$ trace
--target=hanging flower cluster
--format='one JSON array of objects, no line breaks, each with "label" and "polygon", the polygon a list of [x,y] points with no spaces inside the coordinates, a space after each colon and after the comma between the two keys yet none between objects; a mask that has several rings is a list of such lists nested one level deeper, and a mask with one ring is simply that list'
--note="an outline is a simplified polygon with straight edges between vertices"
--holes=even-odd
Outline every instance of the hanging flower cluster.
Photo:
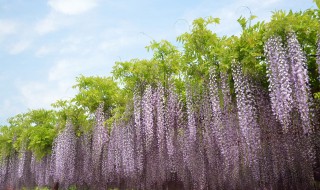
[{"label": "hanging flower cluster", "polygon": [[295,33],[289,33],[287,39],[287,48],[285,49],[280,37],[273,37],[268,40],[265,45],[265,53],[267,58],[269,87],[271,100],[272,100],[273,111],[279,120],[283,125],[284,131],[287,132],[290,124],[293,109],[295,109],[299,112],[302,122],[303,130],[305,134],[309,134],[311,125],[310,121],[309,98],[310,98],[309,79],[307,72],[306,58]]},{"label": "hanging flower cluster", "polygon": [[311,126],[309,114],[310,114],[309,105],[310,92],[309,85],[309,78],[307,72],[307,61],[304,53],[303,52],[299,42],[295,33],[289,33],[287,41],[288,45],[288,60],[291,67],[291,79],[293,90],[294,103],[294,107],[297,109],[300,114],[301,119],[304,132],[306,134],[310,133],[310,126]]},{"label": "hanging flower cluster", "polygon": [[316,62],[318,67],[319,79],[320,81],[320,38],[319,38],[317,43],[317,47]]},{"label": "hanging flower cluster", "polygon": [[[59,134],[55,140],[53,147],[54,167],[54,177],[53,177],[55,182],[59,182],[62,186],[66,186],[67,187],[74,183],[76,181],[74,181],[76,173],[75,169],[76,157],[76,136],[74,130],[74,128],[71,122],[72,121],[67,121],[67,123],[65,129]],[[37,166],[38,162],[36,162],[34,157],[35,168]]]},{"label": "hanging flower cluster", "polygon": [[265,43],[265,52],[267,60],[267,73],[269,85],[270,96],[272,104],[272,109],[278,120],[282,123],[284,131],[287,132],[290,124],[290,113],[292,110],[293,99],[292,94],[292,87],[290,79],[290,67],[287,59],[286,52],[284,46],[280,37],[272,37]]}]

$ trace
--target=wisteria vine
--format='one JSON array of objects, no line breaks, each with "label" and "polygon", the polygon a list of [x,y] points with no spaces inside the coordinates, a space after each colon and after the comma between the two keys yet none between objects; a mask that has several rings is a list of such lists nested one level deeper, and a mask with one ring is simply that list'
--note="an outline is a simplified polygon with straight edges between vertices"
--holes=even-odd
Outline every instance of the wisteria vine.
[{"label": "wisteria vine", "polygon": [[[74,186],[80,189],[106,189],[110,188],[131,189],[313,189],[314,150],[312,146],[312,111],[310,107],[310,89],[305,56],[295,33],[290,33],[285,41],[278,36],[270,37],[264,46],[266,61],[269,93],[255,80],[244,72],[240,62],[233,61],[230,74],[219,71],[216,67],[211,68],[203,86],[198,86],[190,79],[185,80],[185,98],[177,94],[175,86],[170,83],[165,87],[160,83],[153,85],[148,85],[143,88],[137,87],[133,93],[132,101],[127,107],[123,117],[114,121],[111,126],[107,126],[106,117],[103,112],[104,104],[100,104],[95,113],[95,123],[91,130],[76,134],[72,121],[68,119],[64,129],[55,138],[51,152],[38,160],[34,153],[24,148],[19,152],[14,152],[0,160],[0,189],[19,188],[47,187],[57,184],[64,189]],[[234,92],[232,92],[229,83],[232,75]],[[317,62],[319,64],[319,51]]]}]

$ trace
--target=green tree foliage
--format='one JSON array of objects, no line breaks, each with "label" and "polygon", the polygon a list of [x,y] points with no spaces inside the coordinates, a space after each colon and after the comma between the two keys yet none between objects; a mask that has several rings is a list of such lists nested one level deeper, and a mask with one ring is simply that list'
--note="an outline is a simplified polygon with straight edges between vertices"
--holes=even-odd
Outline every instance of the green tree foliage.
[{"label": "green tree foliage", "polygon": [[191,32],[187,32],[178,37],[177,40],[183,44],[184,50],[182,60],[183,64],[181,69],[186,72],[187,76],[190,78],[200,79],[206,76],[208,76],[209,68],[214,65],[218,64],[218,59],[217,54],[220,49],[220,43],[221,39],[214,33],[208,29],[208,25],[213,24],[219,24],[220,20],[219,18],[209,17],[205,19],[203,18],[199,18],[193,21],[193,27]]},{"label": "green tree foliage", "polygon": [[109,118],[113,109],[119,106],[122,106],[124,100],[122,98],[120,91],[120,89],[115,81],[113,81],[111,77],[89,77],[81,76],[77,78],[77,83],[74,88],[78,89],[78,93],[73,100],[77,104],[75,105],[81,106],[87,109],[90,113],[94,113],[97,108],[98,108],[99,104],[104,103],[104,112]]},{"label": "green tree foliage", "polygon": [[152,41],[150,45],[146,47],[148,51],[152,50],[154,54],[153,53],[153,58],[152,58],[155,62],[157,72],[156,75],[158,76],[157,81],[157,82],[162,83],[163,87],[167,87],[169,83],[174,81],[175,79],[177,83],[181,79],[182,75],[180,68],[181,66],[181,53],[177,50],[178,49],[169,42],[165,40],[159,41],[161,42]]},{"label": "green tree foliage", "polygon": [[56,132],[54,127],[57,120],[56,117],[55,112],[51,110],[39,109],[37,110],[32,110],[27,113],[23,114],[19,114],[9,119],[10,127],[6,126],[2,127],[1,130],[0,143],[3,148],[1,152],[1,156],[7,156],[15,151],[19,152],[29,150],[33,152],[37,158],[41,158],[50,152],[52,147],[52,143],[55,136]]},{"label": "green tree foliage", "polygon": [[64,129],[68,120],[72,120],[71,121],[75,127],[77,134],[78,135],[79,135],[84,132],[90,131],[92,126],[93,120],[90,114],[82,107],[77,105],[71,100],[59,100],[51,106],[56,109],[57,124],[56,126],[58,131],[60,131]]},{"label": "green tree foliage", "polygon": [[54,111],[50,110],[38,109],[40,110],[31,110],[31,111],[27,113],[28,118],[28,123],[29,125],[27,130],[25,130],[17,141],[21,143],[22,144],[16,148],[23,148],[25,142],[27,145],[27,149],[32,151],[35,155],[36,157],[41,158],[50,152],[50,150],[52,147],[52,143],[56,133],[54,128],[56,123],[56,116]]},{"label": "green tree foliage", "polygon": [[138,88],[142,88],[144,85],[149,84],[156,84],[158,76],[156,75],[157,71],[157,67],[154,60],[144,60],[132,59],[134,60],[123,62],[116,62],[112,72],[115,79],[119,80],[120,84],[123,85],[124,89],[128,93],[132,92],[133,89]]},{"label": "green tree foliage", "polygon": [[[183,49],[181,51],[171,43],[165,40],[157,41],[151,41],[150,45],[145,48],[153,53],[152,59],[133,59],[129,61],[116,62],[113,68],[112,77],[87,76],[79,76],[74,87],[77,91],[76,95],[69,100],[59,100],[51,106],[54,110],[39,109],[16,115],[8,120],[8,125],[0,127],[0,156],[8,156],[14,152],[18,152],[22,150],[31,150],[39,159],[50,152],[53,140],[56,136],[65,126],[67,120],[71,120],[78,136],[82,133],[91,131],[95,121],[94,114],[100,104],[104,105],[104,112],[109,127],[120,118],[131,116],[125,112],[126,108],[132,106],[133,92],[143,93],[147,85],[154,87],[162,85],[166,91],[172,84],[176,87],[178,96],[185,97],[185,83],[195,88],[207,84],[210,69],[214,69],[218,75],[226,73],[231,90],[234,95],[231,67],[233,62],[237,62],[241,64],[245,75],[249,75],[268,89],[266,67],[263,47],[268,38],[279,35],[285,43],[288,33],[295,32],[299,41],[308,59],[308,73],[310,78],[312,94],[319,99],[320,84],[318,78],[316,59],[317,43],[319,36],[319,28],[320,14],[319,9],[314,10],[310,9],[305,11],[289,12],[280,11],[274,12],[269,22],[254,22],[256,17],[253,15],[248,18],[241,17],[237,20],[242,29],[241,34],[229,36],[218,36],[214,31],[220,22],[219,18],[208,17],[195,19],[189,31],[177,37],[177,41],[182,44]],[[318,7],[320,1],[314,0]]]},{"label": "green tree foliage", "polygon": [[9,156],[12,151],[14,150],[13,143],[14,131],[15,131],[13,127],[11,126],[1,126],[0,131],[0,158],[3,158]]}]

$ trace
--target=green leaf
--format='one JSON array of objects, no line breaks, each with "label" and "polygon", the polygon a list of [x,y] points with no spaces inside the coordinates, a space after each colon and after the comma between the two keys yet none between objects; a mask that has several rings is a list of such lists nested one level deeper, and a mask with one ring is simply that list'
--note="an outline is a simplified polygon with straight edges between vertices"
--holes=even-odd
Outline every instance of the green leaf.
[{"label": "green leaf", "polygon": [[255,15],[251,15],[249,19],[250,21],[255,19],[256,18],[258,17]]},{"label": "green leaf", "polygon": [[316,4],[318,8],[319,10],[320,8],[320,0],[313,0]]},{"label": "green leaf", "polygon": [[220,18],[214,18],[210,16],[210,17],[207,18],[208,25],[209,24],[220,24]]},{"label": "green leaf", "polygon": [[243,17],[242,16],[237,20],[243,30],[245,30],[247,24],[247,20]]}]

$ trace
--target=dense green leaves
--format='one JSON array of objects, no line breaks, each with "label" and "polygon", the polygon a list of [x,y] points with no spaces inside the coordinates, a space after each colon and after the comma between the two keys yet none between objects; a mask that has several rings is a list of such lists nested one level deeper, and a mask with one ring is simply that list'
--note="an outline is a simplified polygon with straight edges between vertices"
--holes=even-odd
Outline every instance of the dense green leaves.
[{"label": "dense green leaves", "polygon": [[217,53],[220,47],[220,38],[215,33],[208,29],[208,25],[213,24],[218,24],[220,19],[216,18],[208,17],[207,19],[201,18],[197,19],[193,21],[193,30],[189,33],[187,32],[178,37],[177,40],[183,44],[184,49],[183,53],[182,60],[183,65],[181,69],[188,75],[186,76],[190,78],[192,77],[196,79],[200,79],[208,75],[209,68],[214,65],[218,63],[217,57]]},{"label": "dense green leaves", "polygon": [[54,127],[56,123],[57,119],[54,111],[50,110],[39,109],[37,110],[32,110],[27,113],[18,115],[9,119],[10,127],[6,126],[1,128],[0,145],[3,148],[0,153],[3,156],[7,156],[15,152],[15,151],[19,152],[25,150],[30,150],[34,153],[37,158],[41,158],[51,151],[52,143],[56,133]]},{"label": "dense green leaves", "polygon": [[14,129],[10,127],[6,126],[1,126],[0,131],[0,156],[1,158],[9,156],[12,151],[13,149],[14,151],[13,145]]},{"label": "dense green leaves", "polygon": [[97,108],[98,108],[99,104],[104,103],[104,112],[110,117],[112,109],[118,106],[121,106],[122,98],[119,93],[120,89],[115,81],[113,81],[111,77],[89,77],[81,76],[77,78],[77,84],[73,87],[78,89],[78,93],[73,100],[78,106],[82,106],[88,109],[90,113],[94,113]]}]

